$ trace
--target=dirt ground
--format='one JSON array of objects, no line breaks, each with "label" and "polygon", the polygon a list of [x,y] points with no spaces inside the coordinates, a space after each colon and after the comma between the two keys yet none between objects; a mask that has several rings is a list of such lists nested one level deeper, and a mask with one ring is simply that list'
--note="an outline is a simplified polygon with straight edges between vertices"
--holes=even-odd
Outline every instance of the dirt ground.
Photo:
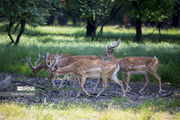
[{"label": "dirt ground", "polygon": [[[75,81],[75,85],[73,87],[74,80],[66,80],[60,89],[57,89],[60,84],[61,81],[57,80],[55,81],[56,83],[56,88],[53,88],[52,84],[46,79],[48,78],[37,78],[21,76],[14,75],[10,75],[13,79],[13,84],[8,88],[0,92],[17,92],[17,86],[34,86],[35,90],[35,92],[33,91],[29,91],[35,94],[31,95],[24,95],[0,96],[0,102],[4,102],[13,101],[20,103],[32,104],[47,103],[58,103],[61,101],[65,101],[69,103],[77,102],[83,102],[98,103],[104,101],[111,101],[112,99],[119,98],[123,98],[121,90],[118,84],[111,82],[109,82],[109,86],[100,96],[96,98],[97,93],[102,89],[102,82],[100,82],[96,91],[92,90],[96,83],[96,80],[89,80],[88,78],[85,84],[85,89],[93,96],[89,97],[82,91],[81,90],[81,95],[80,97],[76,97],[79,86],[78,87],[77,81]],[[125,105],[132,104],[130,105],[135,105],[140,102],[147,99],[154,100],[152,99],[161,98],[166,99],[179,98],[180,100],[180,88],[173,86],[165,84],[162,85],[162,88],[167,92],[165,92],[161,94],[158,93],[158,84],[149,84],[142,94],[137,93],[142,87],[144,83],[130,83],[132,90],[127,93],[125,99],[126,97]],[[4,80],[9,75],[2,73],[0,75],[0,81]]]}]

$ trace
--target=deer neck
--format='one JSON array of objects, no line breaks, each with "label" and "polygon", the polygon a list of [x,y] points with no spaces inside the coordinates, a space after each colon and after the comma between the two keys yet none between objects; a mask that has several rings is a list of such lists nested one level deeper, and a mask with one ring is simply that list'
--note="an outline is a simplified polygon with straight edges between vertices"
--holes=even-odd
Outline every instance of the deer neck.
[{"label": "deer neck", "polygon": [[117,64],[119,63],[119,59],[114,56],[111,56],[110,61]]}]

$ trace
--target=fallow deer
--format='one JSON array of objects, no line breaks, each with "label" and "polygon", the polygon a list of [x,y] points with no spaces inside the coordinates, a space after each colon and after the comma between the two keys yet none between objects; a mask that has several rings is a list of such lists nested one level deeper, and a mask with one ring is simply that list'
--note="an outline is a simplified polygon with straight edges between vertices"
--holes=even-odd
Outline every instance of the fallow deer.
[{"label": "fallow deer", "polygon": [[146,82],[139,92],[140,94],[143,91],[148,84],[150,80],[150,74],[152,75],[158,80],[159,84],[159,93],[163,92],[161,85],[161,79],[157,72],[158,66],[159,63],[157,58],[155,56],[154,58],[148,57],[134,57],[116,58],[113,54],[113,49],[117,47],[120,43],[120,38],[117,43],[112,43],[111,47],[110,45],[106,46],[106,51],[103,56],[102,59],[108,59],[108,60],[117,64],[120,66],[120,70],[124,75],[125,76],[124,81],[126,85],[126,87],[125,91],[127,92],[129,87],[130,90],[131,88],[129,86],[129,82],[131,74],[141,74],[145,76]]},{"label": "fallow deer", "polygon": [[[33,71],[34,75],[34,77],[37,77],[38,73],[41,69],[47,70],[47,66],[44,59],[43,60],[39,65],[38,63],[41,57],[40,52],[38,55],[38,59],[36,61],[34,67],[33,65],[30,59],[31,59],[31,55],[28,59],[26,56],[26,61],[27,61],[30,67]],[[70,57],[72,55],[62,54],[52,54],[48,56],[48,59],[53,60],[54,60],[54,57],[57,56],[57,55],[62,57],[62,58],[66,57]]]},{"label": "fallow deer", "polygon": [[[56,67],[64,67],[71,64],[76,61],[80,59],[88,59],[93,60],[100,59],[100,57],[96,56],[85,55],[83,56],[84,55],[78,56],[73,56],[65,54],[50,54],[52,55],[48,55],[48,60],[51,60],[53,63],[55,60],[55,56],[61,56],[61,60],[56,60],[59,62],[56,65]],[[43,59],[43,60],[39,65],[38,63],[40,59],[41,55],[40,57],[40,54],[37,55],[39,56],[37,60],[38,61],[36,61],[34,66],[33,67],[31,60],[30,62],[31,57],[27,58],[26,56],[26,59],[29,65],[33,71],[34,72],[34,76],[37,77],[38,72],[42,69],[47,70],[47,65],[45,61],[45,59]],[[65,74],[64,78],[63,78],[61,83],[59,87],[59,89],[62,85],[64,81],[65,80],[66,80],[69,74],[70,73],[66,74]],[[52,82],[54,87],[55,87],[55,84],[53,80]],[[49,77],[51,73],[49,73],[48,80],[49,78]]]},{"label": "fallow deer", "polygon": [[[81,89],[89,96],[91,95],[84,89],[84,85],[86,80],[86,78],[95,78],[97,79],[102,78],[103,80],[103,87],[97,95],[96,97],[100,96],[103,91],[107,88],[108,84],[108,78],[112,79],[114,82],[118,83],[122,91],[123,96],[125,96],[124,88],[123,87],[122,83],[117,77],[117,73],[119,70],[119,65],[117,65],[114,63],[106,61],[96,60],[84,59],[80,59],[69,65],[65,67],[60,67],[56,68],[55,66],[56,66],[58,62],[57,61],[59,60],[59,56],[58,55],[55,59],[55,62],[53,62],[50,60],[48,60],[48,56],[49,54],[47,52],[46,58],[46,60],[45,58],[48,67],[52,73],[50,77],[51,81],[52,80],[58,75],[63,73],[64,74],[71,73],[75,74],[78,79],[79,84]],[[77,96],[80,96],[80,91],[79,89]]]}]

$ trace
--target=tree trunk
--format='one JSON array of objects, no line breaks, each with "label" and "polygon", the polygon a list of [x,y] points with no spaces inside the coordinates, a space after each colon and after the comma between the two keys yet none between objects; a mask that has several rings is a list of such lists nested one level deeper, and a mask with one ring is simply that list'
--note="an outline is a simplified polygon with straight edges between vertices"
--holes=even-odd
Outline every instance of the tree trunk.
[{"label": "tree trunk", "polygon": [[179,13],[180,9],[179,11],[180,3],[176,2],[174,4],[173,14],[172,19],[172,26],[177,27],[179,27]]},{"label": "tree trunk", "polygon": [[74,26],[78,25],[77,24],[77,21],[75,16],[72,16],[73,27]]},{"label": "tree trunk", "polygon": [[88,37],[92,37],[92,41],[93,40],[96,34],[96,21],[91,18],[90,18],[88,19],[87,20],[86,33],[87,38]]},{"label": "tree trunk", "polygon": [[67,25],[67,14],[63,9],[62,11],[63,15],[58,17],[58,23],[61,25]]},{"label": "tree trunk", "polygon": [[158,22],[157,27],[159,32],[159,36],[161,36],[161,27],[162,23],[160,22]]},{"label": "tree trunk", "polygon": [[46,25],[53,25],[55,17],[56,16],[52,15],[47,19],[47,21]]},{"label": "tree trunk", "polygon": [[11,30],[14,24],[13,20],[12,22],[11,20],[7,28],[8,35],[11,40],[11,42],[7,45],[9,46],[14,43],[14,41],[11,35]]},{"label": "tree trunk", "polygon": [[140,42],[141,40],[142,32],[141,25],[142,23],[140,19],[136,19],[136,31],[135,42]]},{"label": "tree trunk", "polygon": [[[142,33],[141,25],[142,23],[140,18],[136,18],[136,24],[135,22],[136,30],[135,42],[140,42]],[[138,10],[136,9],[138,9],[138,5],[137,1],[132,1],[132,2],[134,9]]]},{"label": "tree trunk", "polygon": [[15,34],[20,24],[20,21],[16,26],[13,32],[13,34]]},{"label": "tree trunk", "polygon": [[26,20],[25,22],[25,20],[21,20],[21,28],[19,33],[17,37],[14,45],[17,46],[19,42],[21,36],[24,31],[25,27]]},{"label": "tree trunk", "polygon": [[172,21],[172,26],[175,27],[179,27],[179,13],[175,14],[173,14]]},{"label": "tree trunk", "polygon": [[96,38],[97,39],[101,37],[102,37],[103,30],[104,26],[108,23],[108,20],[107,20],[103,21],[103,22],[100,29],[98,34]]}]

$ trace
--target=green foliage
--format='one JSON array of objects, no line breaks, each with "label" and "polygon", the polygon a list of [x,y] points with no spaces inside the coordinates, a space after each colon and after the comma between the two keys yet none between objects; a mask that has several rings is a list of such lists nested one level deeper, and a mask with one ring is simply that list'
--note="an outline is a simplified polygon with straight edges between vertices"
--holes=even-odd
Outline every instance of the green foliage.
[{"label": "green foliage", "polygon": [[55,11],[55,10],[58,6],[58,0],[2,0],[0,6],[1,9],[0,10],[1,16],[2,14],[1,20],[10,21],[18,22],[21,19],[25,20],[29,25],[35,26],[40,25],[44,25],[46,21],[46,17],[49,15],[49,11]]},{"label": "green foliage", "polygon": [[132,17],[140,19],[145,21],[156,22],[164,22],[162,21],[169,19],[167,18],[171,17],[172,13],[172,1],[170,0],[138,0],[137,3],[137,8],[135,8],[132,10],[131,15]]},{"label": "green foliage", "polygon": [[82,17],[88,18],[93,16],[93,20],[95,20],[97,16],[108,16],[110,12],[110,8],[112,7],[112,3],[114,3],[110,0],[93,0],[95,1],[89,0],[83,0],[80,2],[79,0],[80,6],[80,11],[82,15]]}]

